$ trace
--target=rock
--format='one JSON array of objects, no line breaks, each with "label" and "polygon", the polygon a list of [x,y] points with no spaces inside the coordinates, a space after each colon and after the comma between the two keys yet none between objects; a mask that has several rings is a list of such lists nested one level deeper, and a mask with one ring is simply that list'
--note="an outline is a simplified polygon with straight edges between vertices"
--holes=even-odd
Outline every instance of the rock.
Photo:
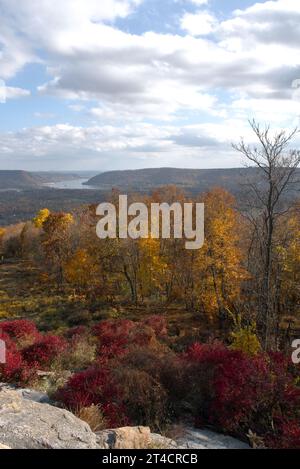
[{"label": "rock", "polygon": [[0,443],[0,450],[3,449],[11,449],[11,448],[7,446]]},{"label": "rock", "polygon": [[177,442],[178,448],[183,449],[250,449],[250,446],[232,437],[216,433],[211,431],[205,430],[199,430],[195,429],[187,428],[183,437],[175,441]]},{"label": "rock", "polygon": [[97,433],[97,442],[101,449],[192,449],[250,449],[248,445],[231,437],[205,430],[199,430],[188,428],[184,429],[184,434],[181,438],[174,440],[165,437],[159,434],[151,433],[150,427],[126,427],[117,429],[101,431]]},{"label": "rock", "polygon": [[[71,413],[65,410],[57,408],[48,404],[37,402],[24,397],[22,390],[17,390],[7,387],[0,388],[0,427],[1,443],[8,446],[12,449],[92,449],[97,448],[96,436],[87,424],[77,418]],[[32,397],[37,398],[36,394],[32,394]]]},{"label": "rock", "polygon": [[48,395],[27,389],[18,389],[12,386],[0,384],[0,430],[1,440],[0,449],[123,449],[250,449],[248,445],[231,437],[206,430],[199,430],[192,428],[183,428],[183,435],[175,440],[170,439],[155,433],[151,433],[150,427],[126,427],[93,433],[87,423],[82,421],[66,410],[50,405]]},{"label": "rock", "polygon": [[48,395],[48,394],[33,390],[27,389],[21,389],[11,385],[1,384],[0,385],[0,391],[3,390],[10,390],[14,391],[19,394],[22,398],[34,401],[34,402],[45,403],[51,403],[50,399]]},{"label": "rock", "polygon": [[97,442],[99,446],[103,449],[143,449],[148,448],[151,442],[151,433],[149,427],[144,427],[140,426],[138,427],[125,427],[117,429],[111,430],[107,430],[97,433]]},{"label": "rock", "polygon": [[159,434],[153,433],[151,433],[151,441],[149,447],[149,448],[156,449],[173,449],[178,447],[177,443],[173,440],[165,437]]}]

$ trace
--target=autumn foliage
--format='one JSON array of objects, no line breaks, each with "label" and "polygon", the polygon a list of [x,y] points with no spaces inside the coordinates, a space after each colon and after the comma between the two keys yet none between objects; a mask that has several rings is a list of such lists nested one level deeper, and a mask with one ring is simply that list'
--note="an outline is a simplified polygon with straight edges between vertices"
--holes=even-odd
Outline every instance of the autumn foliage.
[{"label": "autumn foliage", "polygon": [[[83,371],[75,371],[65,384],[56,391],[55,399],[74,412],[96,406],[110,428],[130,424],[150,424],[154,428],[160,429],[168,422],[178,420],[188,412],[198,426],[209,425],[220,431],[227,432],[247,441],[251,434],[260,437],[266,446],[283,448],[299,447],[300,426],[295,417],[300,415],[300,390],[295,384],[295,379],[290,369],[288,360],[280,353],[249,355],[239,350],[233,350],[218,342],[205,344],[195,343],[182,353],[176,353],[172,350],[165,317],[153,316],[139,322],[124,320],[101,321],[90,329],[81,326],[65,332],[64,337],[39,333],[31,321],[5,321],[0,337],[7,344],[7,363],[0,366],[0,377],[2,381],[24,385],[37,380],[37,370],[51,370],[54,363],[56,368],[83,338],[97,344],[97,353]],[[28,335],[36,338],[33,344],[18,350],[17,346]]]}]

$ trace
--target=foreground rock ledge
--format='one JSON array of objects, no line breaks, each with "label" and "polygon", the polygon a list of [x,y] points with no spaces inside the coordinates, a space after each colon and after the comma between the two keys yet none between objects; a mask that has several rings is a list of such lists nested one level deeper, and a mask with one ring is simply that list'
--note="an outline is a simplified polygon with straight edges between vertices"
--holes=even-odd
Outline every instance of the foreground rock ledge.
[{"label": "foreground rock ledge", "polygon": [[29,390],[16,389],[5,385],[0,385],[0,449],[176,449],[246,449],[250,447],[233,438],[204,430],[186,429],[183,436],[176,441],[166,438],[161,435],[152,433],[149,427],[127,427],[93,433],[88,424],[75,417],[72,413],[48,404],[46,395]]},{"label": "foreground rock ledge", "polygon": [[13,449],[94,449],[98,447],[96,440],[96,436],[87,424],[77,418],[71,413],[65,410],[57,408],[48,404],[39,403],[32,400],[23,398],[21,393],[15,390],[3,387],[0,391],[0,432],[1,444]]}]

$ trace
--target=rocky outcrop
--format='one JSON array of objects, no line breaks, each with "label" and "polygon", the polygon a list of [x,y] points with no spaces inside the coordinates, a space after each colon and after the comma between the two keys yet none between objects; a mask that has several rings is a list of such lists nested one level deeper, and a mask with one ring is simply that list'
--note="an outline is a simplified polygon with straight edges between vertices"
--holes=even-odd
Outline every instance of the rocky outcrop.
[{"label": "rocky outcrop", "polygon": [[0,443],[0,450],[3,449],[11,449],[11,448],[7,446]]},{"label": "rocky outcrop", "polygon": [[198,430],[189,428],[185,429],[181,438],[174,440],[170,439],[158,434],[151,433],[149,427],[126,427],[118,429],[101,431],[97,435],[97,441],[100,447],[104,449],[181,449],[249,449],[248,445],[231,437],[204,430]]},{"label": "rocky outcrop", "polygon": [[38,402],[24,397],[20,391],[5,387],[0,390],[0,427],[1,443],[13,449],[66,449],[70,448],[75,449],[90,449],[97,448],[96,435],[93,433],[88,425],[77,418],[71,413],[65,410],[57,408],[48,404]]},{"label": "rocky outcrop", "polygon": [[249,445],[246,444],[232,437],[216,433],[211,431],[205,430],[200,430],[188,428],[186,428],[184,434],[185,435],[176,441],[178,447],[186,449],[250,449]]},{"label": "rocky outcrop", "polygon": [[125,427],[113,430],[107,430],[97,433],[97,442],[100,447],[104,449],[141,449],[149,447],[151,443],[151,433],[149,427]]},{"label": "rocky outcrop", "polygon": [[173,440],[151,432],[149,427],[127,427],[93,433],[88,424],[82,421],[66,410],[50,405],[48,395],[27,389],[18,389],[4,385],[0,386],[0,449],[143,449],[245,449],[249,447],[245,444],[233,438],[208,431],[189,428],[184,429],[181,437]]}]

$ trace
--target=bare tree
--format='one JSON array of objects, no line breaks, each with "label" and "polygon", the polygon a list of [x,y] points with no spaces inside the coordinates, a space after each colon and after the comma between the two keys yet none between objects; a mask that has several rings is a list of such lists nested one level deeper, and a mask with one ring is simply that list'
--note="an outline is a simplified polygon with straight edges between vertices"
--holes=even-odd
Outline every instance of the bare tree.
[{"label": "bare tree", "polygon": [[257,263],[260,267],[261,271],[258,313],[258,325],[265,349],[271,348],[274,344],[273,339],[276,326],[276,314],[272,286],[272,277],[276,229],[280,217],[287,212],[286,194],[295,187],[298,167],[300,163],[300,150],[290,149],[290,144],[298,131],[296,128],[291,133],[283,130],[276,133],[271,132],[270,125],[263,128],[254,120],[249,122],[252,129],[258,141],[258,146],[247,145],[242,138],[239,144],[234,144],[233,148],[244,155],[248,162],[248,166],[256,168],[252,173],[251,178],[247,183],[248,190],[247,197],[247,216],[253,227],[252,239],[254,245],[259,246]]}]

